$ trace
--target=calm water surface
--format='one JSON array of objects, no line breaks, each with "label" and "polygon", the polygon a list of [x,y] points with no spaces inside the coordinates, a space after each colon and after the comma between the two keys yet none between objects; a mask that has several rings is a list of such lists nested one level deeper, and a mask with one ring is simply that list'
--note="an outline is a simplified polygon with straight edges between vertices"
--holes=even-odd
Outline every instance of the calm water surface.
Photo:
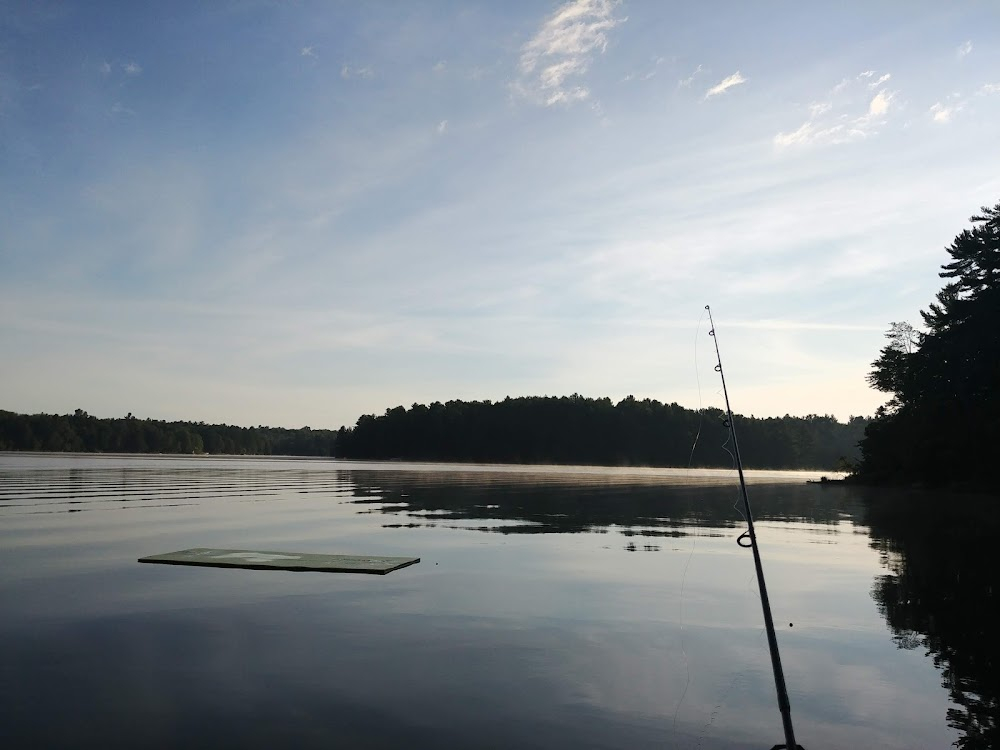
[{"label": "calm water surface", "polygon": [[[0,454],[0,744],[4,747],[201,747],[768,748],[783,740],[750,553],[734,543],[742,528],[734,473],[568,468],[538,469],[301,460]],[[751,494],[799,741],[807,748],[944,748],[965,737],[956,703],[915,624],[891,627],[892,601],[909,603],[901,544],[872,537],[862,497],[846,488],[805,485],[805,474],[751,473]],[[141,556],[200,546],[314,552],[420,556],[422,563],[385,576],[233,570],[137,564]]]}]

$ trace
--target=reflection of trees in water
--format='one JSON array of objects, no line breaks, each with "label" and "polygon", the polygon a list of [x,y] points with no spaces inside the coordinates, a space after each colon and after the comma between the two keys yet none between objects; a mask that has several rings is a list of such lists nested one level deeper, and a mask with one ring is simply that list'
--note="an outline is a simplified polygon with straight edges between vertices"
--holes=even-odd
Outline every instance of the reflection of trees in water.
[{"label": "reflection of trees in water", "polygon": [[901,649],[925,648],[943,674],[943,682],[956,706],[948,710],[948,724],[963,734],[956,744],[968,750],[1000,747],[1000,650],[992,614],[997,598],[998,570],[996,542],[1000,535],[1000,520],[996,498],[879,492],[868,497],[866,520],[871,529],[872,546],[880,552],[889,573],[875,580],[872,595],[894,633],[894,640]]},{"label": "reflection of trees in water", "polygon": [[[430,472],[343,471],[343,479],[354,485],[355,503],[371,506],[367,511],[397,516],[389,527],[431,526],[472,529],[495,533],[598,533],[617,526],[625,536],[672,537],[688,535],[693,527],[724,528],[741,526],[743,522],[736,506],[740,499],[735,481],[724,484],[714,480],[680,485],[670,478],[630,477],[603,475]],[[789,484],[751,484],[751,499],[757,520],[802,521],[819,524],[835,524],[854,516],[857,509],[847,488]]]}]

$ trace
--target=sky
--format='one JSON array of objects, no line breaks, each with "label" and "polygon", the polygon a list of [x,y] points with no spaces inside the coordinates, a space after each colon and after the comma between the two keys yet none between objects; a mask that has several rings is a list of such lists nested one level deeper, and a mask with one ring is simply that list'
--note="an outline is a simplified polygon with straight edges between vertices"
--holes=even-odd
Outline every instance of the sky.
[{"label": "sky", "polygon": [[335,428],[398,405],[530,395],[653,398],[694,408],[721,404],[704,306],[711,305],[734,411],[750,415],[870,415],[887,398],[864,381],[892,320],[916,323],[943,283],[937,275],[950,243],[980,206],[1000,203],[1000,4],[993,2],[547,2],[11,2],[0,3],[0,408],[20,412],[70,412],[271,426]]}]

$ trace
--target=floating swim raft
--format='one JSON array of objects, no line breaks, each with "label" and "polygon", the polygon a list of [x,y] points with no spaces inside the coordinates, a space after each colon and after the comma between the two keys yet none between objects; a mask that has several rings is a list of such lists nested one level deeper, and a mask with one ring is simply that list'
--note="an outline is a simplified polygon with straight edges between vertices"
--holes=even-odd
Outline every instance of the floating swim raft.
[{"label": "floating swim raft", "polygon": [[420,562],[420,558],[406,557],[341,555],[203,548],[193,548],[184,550],[138,558],[139,563],[150,563],[264,570],[282,570],[373,574],[382,575]]}]

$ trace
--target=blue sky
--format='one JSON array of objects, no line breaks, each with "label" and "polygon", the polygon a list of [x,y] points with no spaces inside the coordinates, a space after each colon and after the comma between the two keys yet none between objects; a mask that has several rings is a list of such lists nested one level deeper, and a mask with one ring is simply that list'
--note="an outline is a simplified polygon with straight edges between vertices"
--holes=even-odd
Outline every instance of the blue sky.
[{"label": "blue sky", "polygon": [[996,3],[468,2],[4,3],[0,16],[0,409],[62,413],[81,407],[95,414],[334,428],[401,403],[543,394],[654,398],[691,407],[719,404],[702,307],[712,304],[735,410],[748,414],[871,414],[884,399],[863,380],[892,320],[915,322],[942,284],[937,274],[946,247],[980,205],[1000,202],[996,122],[1000,120],[1000,6]]}]

